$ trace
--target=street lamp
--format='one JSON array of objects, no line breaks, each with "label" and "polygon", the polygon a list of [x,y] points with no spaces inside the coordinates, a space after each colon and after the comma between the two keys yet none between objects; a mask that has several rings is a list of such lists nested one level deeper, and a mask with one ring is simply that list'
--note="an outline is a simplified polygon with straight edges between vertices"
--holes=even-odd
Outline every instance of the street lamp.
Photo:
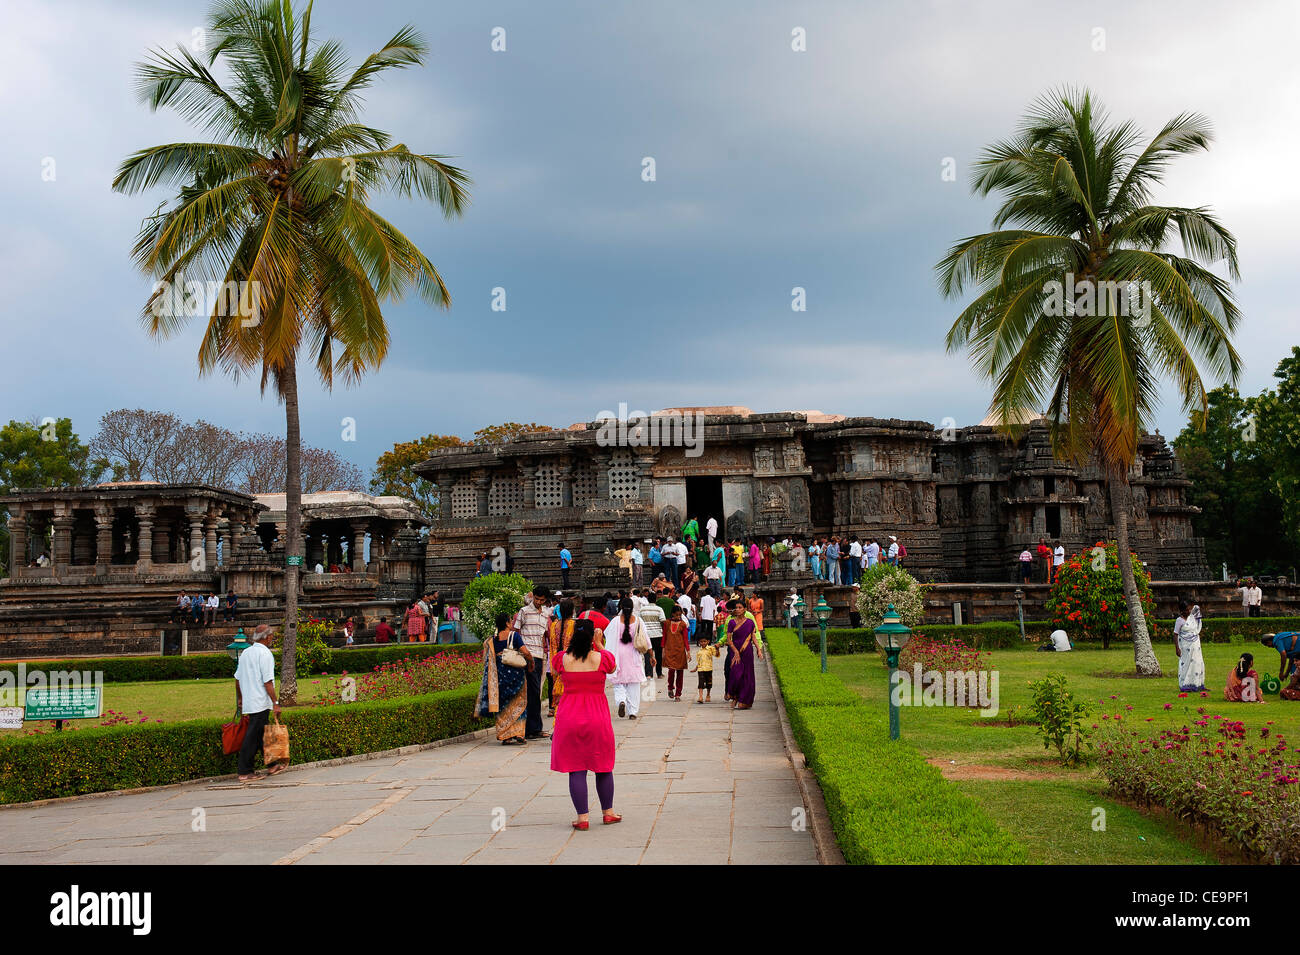
[{"label": "street lamp", "polygon": [[890,740],[898,740],[900,736],[898,707],[894,695],[895,677],[901,652],[910,639],[911,631],[902,621],[891,602],[887,609],[881,624],[874,632],[878,646],[885,651],[889,670],[889,706]]},{"label": "street lamp", "polygon": [[804,614],[806,610],[806,605],[801,596],[797,596],[791,607],[792,613],[794,617],[799,644],[803,645],[804,641],[803,632]]},{"label": "street lamp", "polygon": [[813,612],[820,630],[820,647],[821,669],[822,674],[827,673],[827,653],[826,649],[827,631],[827,625],[832,613],[832,609],[825,599],[825,595],[821,594]]},{"label": "street lamp", "polygon": [[1025,594],[1022,588],[1016,588],[1014,595],[1017,605],[1019,625],[1022,641],[1026,639],[1023,610],[1023,601]]},{"label": "street lamp", "polygon": [[237,661],[242,651],[248,648],[250,644],[244,632],[242,627],[240,627],[232,643],[226,647],[226,651],[231,658]]}]

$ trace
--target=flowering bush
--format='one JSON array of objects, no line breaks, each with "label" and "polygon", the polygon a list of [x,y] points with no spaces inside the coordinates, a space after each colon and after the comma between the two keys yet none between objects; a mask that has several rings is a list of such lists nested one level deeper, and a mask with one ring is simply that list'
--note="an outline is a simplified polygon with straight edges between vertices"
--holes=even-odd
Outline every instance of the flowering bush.
[{"label": "flowering bush", "polygon": [[[1128,636],[1130,625],[1128,606],[1124,598],[1122,581],[1115,542],[1104,545],[1099,541],[1095,547],[1104,548],[1104,555],[1090,551],[1070,556],[1063,565],[1045,606],[1055,626],[1086,638],[1101,638],[1105,649],[1113,637]],[[1131,556],[1136,583],[1150,635],[1154,640],[1157,633],[1154,604],[1147,573],[1136,556]]]},{"label": "flowering bush", "polygon": [[345,690],[341,685],[314,701],[314,705],[330,706],[353,702],[367,702],[419,695],[458,688],[477,681],[482,669],[481,659],[476,655],[440,653],[432,657],[407,658],[375,666],[371,672],[355,677],[355,699],[345,699]]},{"label": "flowering bush", "polygon": [[860,583],[860,592],[857,598],[857,608],[862,618],[862,626],[867,629],[874,629],[880,625],[888,608],[891,603],[904,624],[914,628],[920,623],[924,614],[924,597],[930,586],[920,583],[904,569],[885,563],[877,563],[863,573]]},{"label": "flowering bush", "polygon": [[[327,669],[333,657],[333,651],[326,640],[334,634],[336,627],[335,623],[326,619],[305,616],[299,611],[295,649],[295,671],[300,678]],[[272,642],[272,648],[283,650],[283,629],[276,632]]]},{"label": "flowering bush", "polygon": [[1074,765],[1082,760],[1084,747],[1091,730],[1084,728],[1084,720],[1090,708],[1087,703],[1075,699],[1069,690],[1064,676],[1058,673],[1050,673],[1042,679],[1028,683],[1032,696],[1030,711],[1043,738],[1045,748],[1054,745],[1064,765]]},{"label": "flowering bush", "polygon": [[533,585],[530,580],[518,574],[502,574],[494,573],[474,578],[467,586],[460,607],[462,620],[471,632],[481,640],[496,634],[495,619],[499,612],[514,614],[522,606]]},{"label": "flowering bush", "polygon": [[1191,728],[1167,729],[1157,733],[1126,728],[1121,714],[1102,716],[1108,722],[1099,743],[1100,766],[1115,793],[1142,803],[1161,806],[1183,819],[1206,824],[1256,859],[1282,864],[1300,864],[1300,756],[1266,726],[1252,733],[1243,723],[1214,715],[1200,715]]},{"label": "flowering bush", "polygon": [[958,638],[952,638],[950,642],[929,639],[922,634],[914,634],[899,656],[899,669],[911,671],[918,662],[924,672],[935,671],[942,673],[953,671],[973,672],[983,670],[983,661],[981,652]]}]

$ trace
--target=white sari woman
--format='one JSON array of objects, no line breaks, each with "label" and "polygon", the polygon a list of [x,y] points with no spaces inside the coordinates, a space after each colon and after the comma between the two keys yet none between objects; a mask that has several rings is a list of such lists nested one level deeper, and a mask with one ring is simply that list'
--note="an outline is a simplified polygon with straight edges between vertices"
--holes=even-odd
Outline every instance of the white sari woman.
[{"label": "white sari woman", "polygon": [[1199,606],[1189,606],[1186,601],[1179,601],[1180,616],[1174,624],[1175,650],[1179,660],[1178,673],[1179,688],[1181,692],[1198,692],[1205,691],[1205,668],[1201,647],[1202,616]]}]

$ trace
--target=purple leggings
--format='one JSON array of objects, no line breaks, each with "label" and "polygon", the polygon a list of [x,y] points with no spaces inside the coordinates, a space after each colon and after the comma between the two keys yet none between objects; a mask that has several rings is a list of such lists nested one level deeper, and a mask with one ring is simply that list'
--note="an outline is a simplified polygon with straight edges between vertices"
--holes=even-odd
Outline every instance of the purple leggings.
[{"label": "purple leggings", "polygon": [[[588,813],[588,796],[587,771],[569,772],[569,788],[572,801],[578,814],[583,815]],[[613,772],[595,773],[597,794],[602,810],[608,810],[613,804],[614,790]]]}]

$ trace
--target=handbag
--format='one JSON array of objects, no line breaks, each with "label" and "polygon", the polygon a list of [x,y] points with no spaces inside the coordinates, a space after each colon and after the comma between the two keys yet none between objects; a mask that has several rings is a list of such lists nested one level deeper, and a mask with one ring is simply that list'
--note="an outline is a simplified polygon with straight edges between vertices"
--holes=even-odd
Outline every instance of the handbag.
[{"label": "handbag", "polygon": [[527,660],[521,652],[508,645],[506,649],[500,653],[499,658],[501,663],[507,666],[515,668],[525,668],[527,665]]},{"label": "handbag", "polygon": [[634,618],[633,635],[633,645],[635,650],[641,653],[645,653],[651,651],[651,644],[644,626],[638,618]]},{"label": "handbag", "polygon": [[277,763],[288,763],[290,758],[289,735],[288,727],[279,721],[279,714],[274,714],[274,722],[265,726],[263,734],[263,763],[269,767]]},{"label": "handbag", "polygon": [[249,721],[247,715],[241,715],[237,706],[233,721],[222,725],[221,730],[223,753],[228,756],[239,752],[241,748],[246,735]]}]

